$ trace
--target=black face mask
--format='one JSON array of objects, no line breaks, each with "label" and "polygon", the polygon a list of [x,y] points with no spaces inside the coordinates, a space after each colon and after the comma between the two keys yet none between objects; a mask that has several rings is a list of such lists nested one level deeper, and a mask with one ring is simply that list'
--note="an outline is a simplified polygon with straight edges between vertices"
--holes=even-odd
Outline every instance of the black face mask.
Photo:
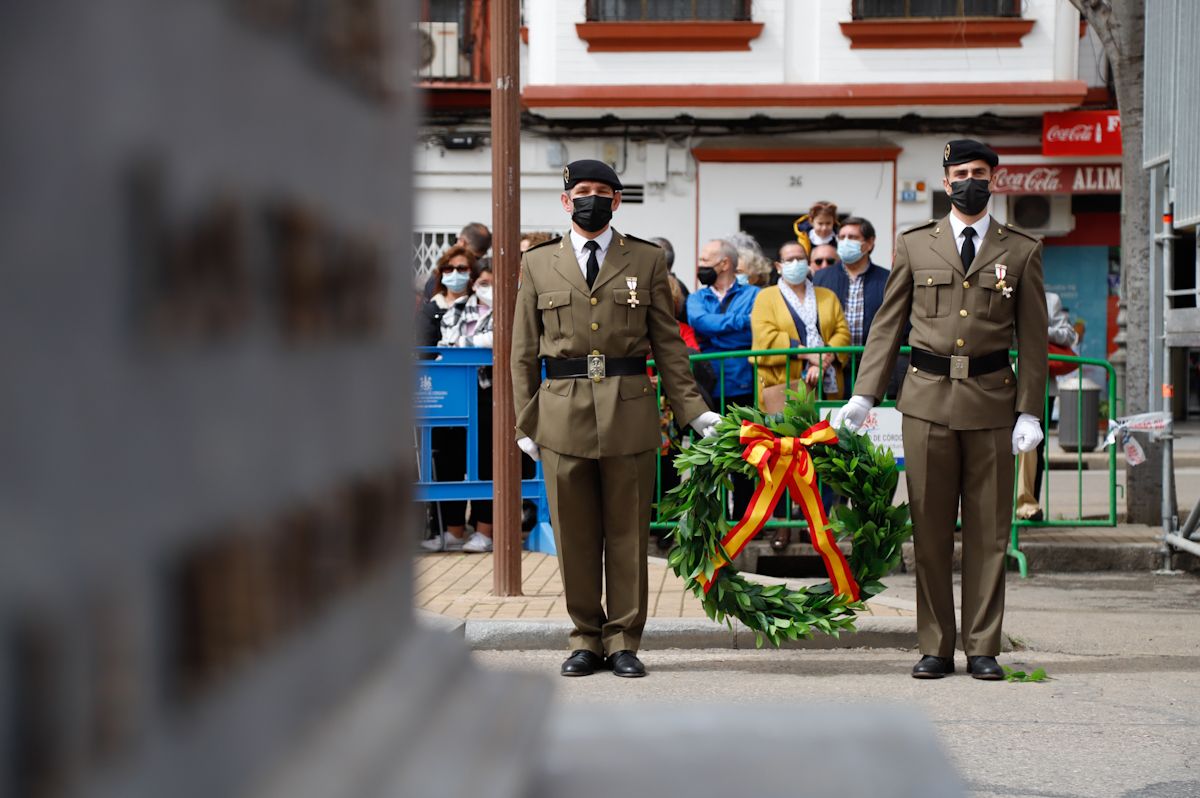
[{"label": "black face mask", "polygon": [[716,283],[717,275],[714,267],[708,267],[702,266],[698,268],[697,277],[700,283],[706,286],[710,286]]},{"label": "black face mask", "polygon": [[951,191],[950,198],[952,205],[967,215],[973,216],[982,212],[986,207],[991,195],[989,179],[970,178],[951,183]]},{"label": "black face mask", "polygon": [[612,216],[612,197],[597,195],[590,195],[573,199],[573,206],[572,221],[582,229],[588,232],[597,232],[602,230],[610,223]]}]

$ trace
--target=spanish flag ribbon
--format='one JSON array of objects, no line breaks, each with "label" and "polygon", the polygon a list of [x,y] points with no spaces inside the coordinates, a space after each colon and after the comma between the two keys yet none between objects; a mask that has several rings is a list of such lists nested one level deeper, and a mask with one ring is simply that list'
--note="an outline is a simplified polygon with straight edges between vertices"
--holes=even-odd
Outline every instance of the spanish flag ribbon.
[{"label": "spanish flag ribbon", "polygon": [[[806,447],[816,444],[837,444],[837,435],[826,420],[806,429],[800,437],[776,437],[768,428],[749,422],[742,422],[739,439],[745,447],[741,458],[758,469],[761,479],[743,517],[721,542],[724,550],[730,560],[736,557],[757,534],[772,515],[779,501],[788,492],[799,505],[807,521],[813,546],[821,555],[835,592],[857,601],[859,597],[859,587],[851,574],[849,566],[830,530],[829,522],[818,491],[815,467]],[[717,571],[728,562],[719,556],[713,558],[714,572],[712,578],[698,577],[706,593],[711,588]]]}]

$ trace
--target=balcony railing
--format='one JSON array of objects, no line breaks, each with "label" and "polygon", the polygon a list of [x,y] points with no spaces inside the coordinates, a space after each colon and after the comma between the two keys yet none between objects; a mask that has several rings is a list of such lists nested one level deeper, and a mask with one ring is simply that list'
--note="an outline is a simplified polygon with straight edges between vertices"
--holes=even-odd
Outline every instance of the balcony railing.
[{"label": "balcony railing", "polygon": [[751,17],[751,0],[588,0],[586,5],[587,21],[592,22],[692,21],[749,21]]},{"label": "balcony railing", "polygon": [[866,19],[909,18],[984,17],[1021,17],[1021,0],[853,0],[853,18],[857,20]]}]

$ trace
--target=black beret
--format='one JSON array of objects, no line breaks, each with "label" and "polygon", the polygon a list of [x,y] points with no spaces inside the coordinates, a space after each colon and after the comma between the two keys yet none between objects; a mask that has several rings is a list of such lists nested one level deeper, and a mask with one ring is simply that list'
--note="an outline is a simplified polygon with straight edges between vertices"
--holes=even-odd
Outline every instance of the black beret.
[{"label": "black beret", "polygon": [[944,167],[966,163],[976,160],[982,160],[986,162],[994,169],[999,163],[998,156],[992,149],[980,142],[968,139],[950,141],[945,145],[943,163]]},{"label": "black beret", "polygon": [[585,159],[572,162],[563,168],[564,190],[568,191],[578,183],[585,180],[600,182],[609,185],[615,191],[622,191],[623,187],[616,172],[607,164],[598,160]]}]

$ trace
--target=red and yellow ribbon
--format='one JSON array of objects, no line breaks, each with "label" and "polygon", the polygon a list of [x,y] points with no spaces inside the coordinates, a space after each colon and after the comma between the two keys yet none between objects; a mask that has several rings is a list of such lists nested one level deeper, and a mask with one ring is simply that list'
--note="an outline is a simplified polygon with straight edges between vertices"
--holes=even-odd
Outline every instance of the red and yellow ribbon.
[{"label": "red and yellow ribbon", "polygon": [[[825,420],[806,430],[800,437],[776,437],[768,428],[749,422],[742,422],[739,438],[745,448],[741,458],[758,469],[761,479],[743,517],[721,542],[729,559],[735,558],[758,533],[773,513],[780,499],[788,492],[799,505],[807,521],[813,546],[820,553],[835,592],[848,596],[856,602],[859,598],[859,587],[851,574],[849,566],[830,530],[829,522],[818,492],[815,467],[806,447],[815,444],[833,444],[837,442],[836,434]],[[718,556],[713,558],[713,578],[698,577],[706,593],[711,588],[717,571],[728,562]]]}]

